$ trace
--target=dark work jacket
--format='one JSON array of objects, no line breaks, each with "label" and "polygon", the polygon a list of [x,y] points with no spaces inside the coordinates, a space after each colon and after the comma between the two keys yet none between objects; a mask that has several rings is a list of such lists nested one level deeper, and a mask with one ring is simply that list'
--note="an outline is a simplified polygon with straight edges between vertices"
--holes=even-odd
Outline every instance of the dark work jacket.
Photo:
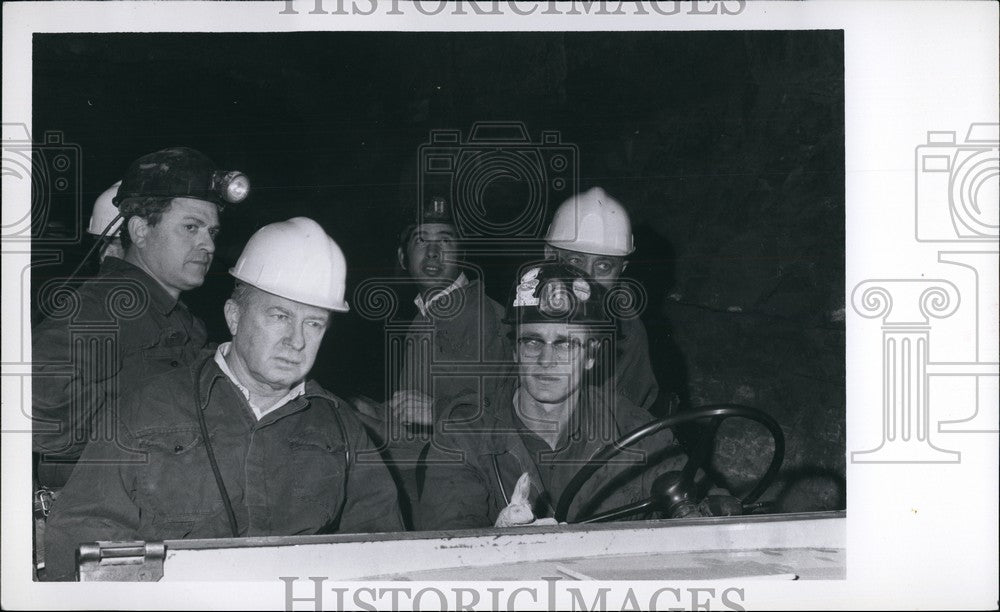
[{"label": "dark work jacket", "polygon": [[[509,369],[513,356],[513,345],[509,336],[510,327],[502,321],[504,308],[485,294],[483,285],[478,279],[431,304],[428,316],[418,313],[408,327],[401,348],[401,363],[396,390],[418,390],[434,399],[434,419],[439,418],[458,396],[482,389],[482,397],[490,397]],[[399,424],[384,420],[380,423],[369,423],[380,439],[387,441],[387,451],[393,460],[405,463],[416,461],[425,449],[429,436],[399,434]]]},{"label": "dark work jacket", "polygon": [[505,312],[500,305],[485,294],[483,284],[477,279],[430,304],[428,316],[418,313],[411,324],[405,339],[402,354],[403,358],[397,386],[399,390],[413,389],[421,391],[439,401],[447,402],[466,391],[478,389],[481,381],[474,368],[470,373],[470,365],[494,364],[492,375],[482,379],[488,390],[496,386],[512,359],[513,353],[512,343],[509,338],[509,326],[501,321]]},{"label": "dark work jacket", "polygon": [[[517,378],[511,377],[498,388],[495,396],[478,405],[470,402],[474,395],[458,399],[447,417],[439,423],[416,522],[417,528],[427,530],[472,528],[493,526],[499,513],[506,505],[521,474],[527,471],[532,481],[531,503],[537,518],[552,515],[566,485],[583,464],[602,448],[653,419],[647,413],[618,396],[612,402],[603,388],[591,387],[581,392],[576,412],[570,422],[569,433],[554,452],[521,422],[512,407]],[[570,507],[568,518],[572,520],[583,512],[590,514],[647,499],[653,478],[664,471],[682,469],[685,458],[668,430],[646,439],[599,470],[583,485]]]},{"label": "dark work jacket", "polygon": [[[185,370],[207,344],[205,325],[190,312],[182,302],[169,296],[159,283],[137,267],[118,258],[109,257],[102,263],[100,275],[57,295],[59,301],[42,299],[42,306],[50,315],[32,330],[32,412],[34,420],[33,451],[57,460],[72,461],[79,457],[90,438],[107,438],[112,414],[116,409],[116,398],[142,387],[143,378],[173,370]],[[53,475],[58,481],[65,478]]]},{"label": "dark work jacket", "polygon": [[618,349],[614,366],[616,390],[633,404],[646,411],[651,410],[660,390],[652,368],[647,330],[639,317],[620,319],[619,326]]},{"label": "dark work jacket", "polygon": [[[240,536],[255,536],[394,531],[402,529],[395,486],[363,427],[341,401],[312,381],[307,381],[304,394],[257,420],[241,392],[215,363],[208,350],[193,367],[166,373],[149,380],[140,392],[124,397],[117,443],[89,443],[67,486],[55,502],[47,523],[45,558],[48,579],[71,579],[74,572],[74,549],[82,542],[105,540],[148,540],[231,537],[231,530],[203,440],[196,411],[203,409],[214,453],[235,514]],[[196,404],[195,387],[201,402]]]}]

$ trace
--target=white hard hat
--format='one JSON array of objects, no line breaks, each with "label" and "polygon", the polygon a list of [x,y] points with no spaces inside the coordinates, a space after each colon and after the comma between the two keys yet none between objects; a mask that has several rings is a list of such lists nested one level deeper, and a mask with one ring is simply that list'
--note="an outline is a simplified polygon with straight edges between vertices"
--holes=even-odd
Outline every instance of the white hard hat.
[{"label": "white hard hat", "polygon": [[[89,233],[96,236],[102,235],[105,229],[119,213],[118,208],[114,205],[112,201],[115,196],[122,181],[120,180],[99,195],[95,202],[94,207],[87,231]],[[113,227],[105,234],[109,238],[116,238],[119,234],[122,221],[120,217]]]},{"label": "white hard hat", "polygon": [[237,263],[229,272],[234,277],[264,291],[299,302],[340,312],[347,312],[349,308],[345,300],[346,261],[342,251],[317,222],[305,217],[298,217],[268,225],[256,232],[247,243]]},{"label": "white hard hat", "polygon": [[599,187],[595,187],[586,192],[573,196],[560,205],[555,214],[546,236],[546,242],[556,248],[599,255],[626,256],[634,251],[633,237],[628,213],[620,203],[609,196]]}]

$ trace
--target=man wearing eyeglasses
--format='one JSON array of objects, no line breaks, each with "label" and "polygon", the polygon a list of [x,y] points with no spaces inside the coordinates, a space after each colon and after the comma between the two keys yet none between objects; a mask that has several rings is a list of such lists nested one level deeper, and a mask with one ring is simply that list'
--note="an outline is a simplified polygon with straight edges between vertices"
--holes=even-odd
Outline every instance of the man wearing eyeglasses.
[{"label": "man wearing eyeglasses", "polygon": [[[580,467],[599,450],[650,420],[647,412],[620,397],[615,398],[590,375],[599,361],[608,359],[617,325],[606,309],[607,290],[575,268],[551,261],[529,267],[520,277],[507,308],[506,322],[513,326],[515,368],[494,393],[480,402],[472,395],[458,399],[436,428],[433,454],[416,521],[419,529],[448,529],[552,523],[557,500]],[[669,430],[620,455],[616,462],[599,470],[581,489],[568,515],[618,507],[648,497],[652,474],[648,467],[679,467],[680,451]]]}]

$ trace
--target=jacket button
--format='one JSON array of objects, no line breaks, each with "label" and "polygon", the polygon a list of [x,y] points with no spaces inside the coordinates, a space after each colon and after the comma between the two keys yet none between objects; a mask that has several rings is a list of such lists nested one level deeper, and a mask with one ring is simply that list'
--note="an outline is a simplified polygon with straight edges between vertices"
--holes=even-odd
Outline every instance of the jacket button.
[{"label": "jacket button", "polygon": [[178,361],[176,360],[172,360],[169,364],[173,367],[177,367],[180,365]]},{"label": "jacket button", "polygon": [[483,403],[485,407],[489,407],[491,404],[491,402],[489,398],[485,398],[487,399],[484,399]]}]

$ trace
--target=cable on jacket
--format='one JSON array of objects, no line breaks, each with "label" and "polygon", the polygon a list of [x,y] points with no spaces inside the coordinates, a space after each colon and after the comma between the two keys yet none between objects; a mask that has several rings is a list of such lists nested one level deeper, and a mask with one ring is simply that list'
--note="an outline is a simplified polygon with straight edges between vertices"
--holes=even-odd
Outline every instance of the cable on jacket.
[{"label": "cable on jacket", "polygon": [[509,499],[504,489],[498,462],[497,455],[493,454],[491,455],[493,468],[498,483],[501,494],[504,500],[505,506],[510,504]]},{"label": "cable on jacket", "polygon": [[200,380],[205,367],[209,360],[205,360],[198,369],[194,382],[194,389],[198,419],[212,471],[225,508],[232,535],[232,537],[239,537],[239,533],[235,514],[216,459],[210,440],[205,416],[200,397]]}]

